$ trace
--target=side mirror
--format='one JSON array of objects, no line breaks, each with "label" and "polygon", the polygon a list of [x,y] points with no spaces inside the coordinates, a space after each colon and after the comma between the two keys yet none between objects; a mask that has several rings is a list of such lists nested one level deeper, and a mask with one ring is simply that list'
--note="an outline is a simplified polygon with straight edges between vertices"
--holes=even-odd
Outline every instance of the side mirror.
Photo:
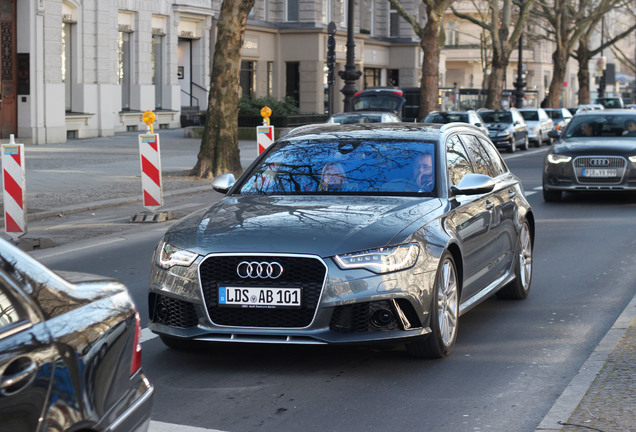
[{"label": "side mirror", "polygon": [[464,195],[476,195],[486,193],[492,191],[495,186],[495,181],[489,176],[481,174],[470,173],[465,175],[457,185],[451,186],[451,196]]},{"label": "side mirror", "polygon": [[551,138],[556,139],[560,138],[560,134],[558,130],[554,129],[548,132],[548,136]]},{"label": "side mirror", "polygon": [[216,191],[222,193],[227,193],[229,190],[236,182],[235,178],[233,174],[222,174],[215,177],[212,182],[212,188]]}]

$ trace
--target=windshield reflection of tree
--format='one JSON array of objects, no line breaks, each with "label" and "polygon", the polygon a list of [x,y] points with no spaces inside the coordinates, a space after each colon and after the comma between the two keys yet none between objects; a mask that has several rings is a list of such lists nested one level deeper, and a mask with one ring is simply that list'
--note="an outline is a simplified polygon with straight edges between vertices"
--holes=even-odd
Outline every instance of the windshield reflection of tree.
[{"label": "windshield reflection of tree", "polygon": [[[356,194],[365,194],[382,192],[387,183],[394,180],[411,178],[413,163],[417,156],[423,153],[433,154],[434,144],[418,142],[355,140],[311,141],[281,142],[254,170],[241,187],[241,194],[250,194],[254,193],[274,195],[283,194],[345,193]],[[343,167],[346,185],[334,192],[320,190],[321,176],[326,164],[339,164]],[[407,192],[405,190],[394,192]]]}]

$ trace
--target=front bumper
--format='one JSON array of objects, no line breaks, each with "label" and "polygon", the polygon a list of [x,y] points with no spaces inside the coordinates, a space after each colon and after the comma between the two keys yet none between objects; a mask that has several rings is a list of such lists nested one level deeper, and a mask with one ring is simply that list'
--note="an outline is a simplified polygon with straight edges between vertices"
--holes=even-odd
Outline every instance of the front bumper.
[{"label": "front bumper", "polygon": [[[626,158],[619,156],[579,156],[566,163],[551,163],[546,159],[543,172],[543,186],[544,190],[567,191],[636,191],[636,166]],[[598,168],[589,165],[589,160],[609,159],[608,167]],[[602,176],[593,176],[591,169],[597,169]]]},{"label": "front bumper", "polygon": [[[222,276],[201,276],[196,269],[204,259],[200,258],[188,268],[173,268],[166,270],[153,265],[149,298],[150,330],[161,335],[201,341],[294,344],[361,343],[377,341],[401,340],[429,333],[428,322],[432,287],[437,266],[435,260],[420,258],[415,266],[407,270],[381,275],[362,269],[342,270],[330,259],[302,256],[323,264],[325,271],[315,291],[310,293],[311,285],[296,277],[292,286],[301,284],[308,297],[304,297],[303,304],[309,310],[287,311],[283,309],[247,308],[228,308],[217,305],[217,287],[221,284],[214,279]],[[239,259],[268,259],[261,256],[246,257],[242,255]],[[221,280],[223,285],[237,283],[231,280]],[[276,259],[287,259],[291,256],[276,256]],[[224,265],[214,264],[215,269]]]}]

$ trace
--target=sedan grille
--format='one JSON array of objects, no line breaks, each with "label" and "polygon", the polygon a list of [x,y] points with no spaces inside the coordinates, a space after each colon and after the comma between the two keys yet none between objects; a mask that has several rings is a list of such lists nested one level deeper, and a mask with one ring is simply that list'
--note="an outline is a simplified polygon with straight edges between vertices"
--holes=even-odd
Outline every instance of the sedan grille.
[{"label": "sedan grille", "polygon": [[[228,326],[272,328],[301,328],[309,326],[315,314],[320,298],[326,275],[326,268],[323,262],[316,258],[291,256],[252,256],[241,255],[237,256],[211,256],[203,260],[199,267],[199,273],[203,297],[210,319],[214,324]],[[218,304],[219,293],[218,286],[263,287],[293,287],[302,289],[301,306],[297,308],[257,308],[225,307]],[[280,277],[272,278],[240,278],[237,273],[237,268],[242,261],[253,262],[278,262],[284,269]]]},{"label": "sedan grille", "polygon": [[[577,181],[582,184],[596,184],[600,183],[607,184],[616,184],[621,183],[625,173],[627,162],[624,158],[616,156],[582,156],[574,159],[573,164]],[[593,175],[588,174],[592,171]]]}]

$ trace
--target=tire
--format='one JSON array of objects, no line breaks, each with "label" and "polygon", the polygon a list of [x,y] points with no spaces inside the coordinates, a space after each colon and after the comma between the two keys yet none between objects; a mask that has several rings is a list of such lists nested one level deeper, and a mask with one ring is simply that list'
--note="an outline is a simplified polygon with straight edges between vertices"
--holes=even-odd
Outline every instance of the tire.
[{"label": "tire", "polygon": [[527,221],[524,221],[520,230],[515,258],[515,279],[500,290],[496,294],[498,298],[503,299],[521,300],[526,298],[529,292],[532,278],[533,254],[533,247],[531,233]]},{"label": "tire", "polygon": [[529,143],[529,138],[527,134],[526,135],[524,141],[524,143],[521,149],[524,150],[528,150],[530,146]]},{"label": "tire", "polygon": [[554,190],[550,190],[543,188],[543,198],[545,202],[558,202],[561,200],[562,196],[562,191]]},{"label": "tire", "polygon": [[543,138],[542,132],[539,132],[538,139],[536,143],[535,147],[540,147],[542,146],[544,141]]},{"label": "tire", "polygon": [[430,334],[416,339],[406,344],[406,348],[410,355],[420,358],[443,358],[451,355],[457,336],[459,312],[459,285],[455,263],[450,253],[446,251],[440,259],[440,265],[437,271],[430,313]]},{"label": "tire", "polygon": [[510,145],[508,148],[508,153],[514,153],[516,150],[516,140],[513,134],[513,136],[510,141]]},{"label": "tire", "polygon": [[160,335],[161,341],[168,347],[175,350],[180,351],[192,351],[197,349],[201,347],[201,342],[185,339],[177,338],[169,336],[164,335]]}]

